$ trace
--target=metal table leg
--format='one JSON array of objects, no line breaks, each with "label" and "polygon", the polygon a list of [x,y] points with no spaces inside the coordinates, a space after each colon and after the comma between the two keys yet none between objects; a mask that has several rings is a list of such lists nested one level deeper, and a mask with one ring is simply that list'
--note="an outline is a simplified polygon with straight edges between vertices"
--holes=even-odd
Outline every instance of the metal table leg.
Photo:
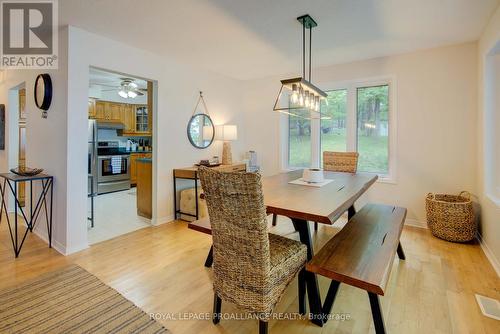
[{"label": "metal table leg", "polygon": [[194,181],[195,189],[195,198],[196,220],[200,219],[199,218],[199,211],[198,194],[198,189],[197,184],[198,186],[197,177],[197,172],[195,172],[195,177]]},{"label": "metal table leg", "polygon": [[385,334],[385,326],[381,308],[378,295],[370,292],[368,292],[373,320],[376,334]]},{"label": "metal table leg", "polygon": [[[43,207],[47,224],[47,230],[49,245],[51,249],[52,234],[53,200],[53,177],[49,177],[41,179],[42,185],[42,191],[36,205],[34,210],[32,210],[32,204],[30,204],[30,211],[31,209],[29,220],[21,206],[18,198],[17,185],[17,181],[13,181],[13,186],[7,178],[4,179],[3,185],[0,185],[0,191],[2,195],[2,208],[0,211],[0,215],[5,211],[13,248],[16,258],[18,257],[25,241],[28,233],[33,230],[39,215]],[[7,208],[7,201],[5,197],[6,187],[8,185],[14,197],[14,226],[12,227]],[[21,241],[18,226],[18,210],[21,214],[26,224],[26,230],[22,236]],[[50,189],[50,210],[48,209],[47,202],[47,196]],[[31,195],[31,188],[30,190],[30,197]]]},{"label": "metal table leg", "polygon": [[204,265],[206,266],[204,267],[210,268],[212,266],[213,262],[213,246],[211,246],[211,247],[208,254]]},{"label": "metal table leg", "polygon": [[174,218],[176,221],[177,217],[177,195],[176,180],[175,173],[174,171],[173,181],[174,195],[173,193],[174,203]]},{"label": "metal table leg", "polygon": [[355,215],[356,211],[354,207],[354,204],[352,205],[348,208],[348,220],[349,220]]},{"label": "metal table leg", "polygon": [[[321,300],[317,278],[315,274],[308,271],[307,270],[305,274],[306,278],[307,292],[311,316],[312,317],[311,321],[315,324],[319,326],[323,326],[323,315],[321,303]],[[296,231],[299,232],[300,241],[307,246],[307,257],[308,261],[312,259],[313,255],[314,255],[313,246],[310,234],[308,221],[294,218],[292,222]]]}]

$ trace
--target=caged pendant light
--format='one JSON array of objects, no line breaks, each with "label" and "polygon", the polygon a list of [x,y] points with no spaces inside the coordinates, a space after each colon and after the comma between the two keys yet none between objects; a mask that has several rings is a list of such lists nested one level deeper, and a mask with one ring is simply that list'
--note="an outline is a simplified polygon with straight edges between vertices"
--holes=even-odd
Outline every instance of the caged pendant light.
[{"label": "caged pendant light", "polygon": [[[312,84],[311,79],[311,52],[312,28],[318,25],[311,16],[307,14],[296,18],[302,24],[303,58],[303,66],[302,77],[281,80],[281,87],[275,102],[273,110],[279,112],[302,118],[313,119],[327,119],[331,118],[321,114],[321,102],[326,100],[327,94],[319,88]],[[309,52],[308,59],[309,63],[308,74],[308,79],[306,79],[306,29],[309,29]],[[306,117],[296,112],[303,111],[309,111],[310,117]]]}]

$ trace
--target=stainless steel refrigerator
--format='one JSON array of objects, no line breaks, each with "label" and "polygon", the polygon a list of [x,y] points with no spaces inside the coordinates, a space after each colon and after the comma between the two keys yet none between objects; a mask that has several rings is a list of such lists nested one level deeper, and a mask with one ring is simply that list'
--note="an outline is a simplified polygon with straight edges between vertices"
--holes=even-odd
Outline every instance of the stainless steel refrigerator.
[{"label": "stainless steel refrigerator", "polygon": [[97,175],[97,124],[95,120],[89,120],[88,123],[88,184],[88,195],[96,195],[97,193],[98,178]]}]

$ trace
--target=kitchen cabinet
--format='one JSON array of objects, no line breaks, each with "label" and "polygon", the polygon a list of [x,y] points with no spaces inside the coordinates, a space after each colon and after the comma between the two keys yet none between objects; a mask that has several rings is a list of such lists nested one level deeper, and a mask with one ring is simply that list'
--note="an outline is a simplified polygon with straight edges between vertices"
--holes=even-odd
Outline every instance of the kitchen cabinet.
[{"label": "kitchen cabinet", "polygon": [[137,159],[144,158],[152,158],[152,153],[145,153],[135,152],[130,154],[130,179],[131,185],[136,185],[137,183],[137,176],[138,172],[137,169],[139,165],[137,163]]},{"label": "kitchen cabinet", "polygon": [[134,106],[129,104],[125,104],[127,105],[123,105],[122,112],[122,122],[124,125],[123,133],[127,134],[128,133],[133,133],[135,130],[135,113]]},{"label": "kitchen cabinet", "polygon": [[105,107],[105,114],[108,118],[108,120],[117,121],[121,121],[122,111],[122,104],[120,103],[107,103],[108,111]]},{"label": "kitchen cabinet", "polygon": [[96,100],[92,98],[89,98],[88,101],[88,117],[91,119],[95,119],[96,117]]},{"label": "kitchen cabinet", "polygon": [[100,120],[105,120],[105,103],[101,101],[96,101],[95,106],[95,119]]},{"label": "kitchen cabinet", "polygon": [[124,113],[123,122],[125,126],[122,135],[127,136],[151,136],[151,121],[147,106],[145,105],[128,105],[128,107]]},{"label": "kitchen cabinet", "polygon": [[[102,101],[95,101],[95,108],[92,110],[89,105],[89,118],[94,118],[98,120],[105,121],[116,121],[120,122],[122,119],[122,104],[118,103]],[[94,112],[94,117],[91,116],[91,112]]]},{"label": "kitchen cabinet", "polygon": [[152,121],[149,113],[149,109],[147,105],[141,105],[120,103],[96,100],[92,98],[89,98],[88,103],[88,118],[100,121],[122,122],[124,125],[121,135],[125,136],[151,136]]},{"label": "kitchen cabinet", "polygon": [[147,106],[143,105],[137,105],[135,109],[135,114],[136,126],[135,131],[139,133],[150,132],[149,125],[149,114]]}]

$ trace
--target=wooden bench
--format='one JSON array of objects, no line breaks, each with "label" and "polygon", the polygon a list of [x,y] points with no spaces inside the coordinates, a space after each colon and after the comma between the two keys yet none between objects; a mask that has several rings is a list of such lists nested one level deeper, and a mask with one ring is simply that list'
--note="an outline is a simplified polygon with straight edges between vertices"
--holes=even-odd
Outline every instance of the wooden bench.
[{"label": "wooden bench", "polygon": [[384,205],[368,204],[352,217],[342,230],[335,235],[312,259],[305,267],[309,271],[332,279],[322,310],[323,321],[326,322],[334,302],[340,283],[348,284],[367,291],[369,298],[376,334],[385,333],[385,328],[379,301],[379,295],[383,296],[387,285],[395,254],[398,254],[399,259],[404,260],[405,256],[399,241],[407,211],[405,208]]},{"label": "wooden bench", "polygon": [[[197,220],[193,221],[188,224],[188,228],[191,229],[210,235],[212,234],[211,224],[209,219],[208,217],[204,217],[204,218]],[[212,266],[213,260],[213,246],[211,246],[204,265],[208,268]]]}]

